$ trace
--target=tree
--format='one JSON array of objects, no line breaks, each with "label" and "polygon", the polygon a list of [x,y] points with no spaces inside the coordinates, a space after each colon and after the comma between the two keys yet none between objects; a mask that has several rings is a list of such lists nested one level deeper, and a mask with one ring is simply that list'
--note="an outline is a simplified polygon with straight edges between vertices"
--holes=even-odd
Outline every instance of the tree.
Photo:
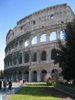
[{"label": "tree", "polygon": [[55,65],[57,63],[59,63],[59,67],[63,68],[62,69],[61,74],[63,75],[64,79],[68,80],[69,81],[71,79],[73,79],[75,83],[75,19],[73,19],[73,22],[68,23],[65,30],[64,35],[66,43],[65,45],[62,44],[60,40],[59,41],[59,49],[57,49],[57,56],[54,60]]}]

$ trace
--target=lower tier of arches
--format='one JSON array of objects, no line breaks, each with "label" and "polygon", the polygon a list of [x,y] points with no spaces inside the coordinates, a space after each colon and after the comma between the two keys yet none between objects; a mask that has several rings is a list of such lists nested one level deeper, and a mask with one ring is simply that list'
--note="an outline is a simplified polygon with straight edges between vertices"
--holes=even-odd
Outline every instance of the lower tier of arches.
[{"label": "lower tier of arches", "polygon": [[4,76],[7,81],[9,81],[9,79],[12,79],[13,82],[16,82],[17,79],[19,79],[19,81],[23,79],[24,79],[28,82],[44,82],[44,79],[46,75],[49,75],[54,74],[55,69],[56,71],[57,72],[59,72],[59,70],[57,67],[56,69],[54,67],[50,69],[51,68],[39,68],[33,69],[35,68],[31,69],[33,68],[29,68],[29,66],[24,66],[26,67],[22,66],[20,67],[18,67],[4,70]]}]

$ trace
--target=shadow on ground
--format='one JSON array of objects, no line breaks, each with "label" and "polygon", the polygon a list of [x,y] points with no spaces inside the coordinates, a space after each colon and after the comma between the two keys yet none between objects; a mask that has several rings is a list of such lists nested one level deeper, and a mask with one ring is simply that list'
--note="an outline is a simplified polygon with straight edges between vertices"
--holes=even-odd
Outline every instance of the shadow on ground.
[{"label": "shadow on ground", "polygon": [[[64,100],[75,100],[75,98],[68,95],[55,89],[51,87],[52,88],[48,87],[23,87],[23,88],[15,94],[20,95],[28,95],[29,96],[30,95],[35,97],[35,96],[39,97],[43,97],[41,96],[45,97],[49,96],[50,97],[62,98]],[[70,99],[67,99],[68,98]]]}]

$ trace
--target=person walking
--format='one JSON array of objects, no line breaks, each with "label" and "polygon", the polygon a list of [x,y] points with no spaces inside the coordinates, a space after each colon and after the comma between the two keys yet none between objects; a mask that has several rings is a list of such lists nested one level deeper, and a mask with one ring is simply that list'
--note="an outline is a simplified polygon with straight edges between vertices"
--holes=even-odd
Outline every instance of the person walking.
[{"label": "person walking", "polygon": [[2,87],[2,82],[0,78],[0,91]]},{"label": "person walking", "polygon": [[9,90],[11,90],[12,83],[10,79],[8,85],[9,83]]},{"label": "person walking", "polygon": [[4,92],[6,90],[6,86],[7,84],[6,79],[3,80]]}]

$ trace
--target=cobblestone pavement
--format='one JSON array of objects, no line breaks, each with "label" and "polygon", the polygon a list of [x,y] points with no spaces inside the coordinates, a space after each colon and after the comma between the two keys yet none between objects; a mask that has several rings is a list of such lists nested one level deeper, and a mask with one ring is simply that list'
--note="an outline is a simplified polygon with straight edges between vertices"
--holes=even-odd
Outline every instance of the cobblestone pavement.
[{"label": "cobblestone pavement", "polygon": [[0,91],[0,95],[2,96],[2,100],[8,100],[8,98],[9,98],[14,94],[20,89],[21,89],[24,84],[20,83],[13,82],[12,85],[12,87],[11,92],[8,88],[8,85],[5,90],[4,92],[4,90],[3,83],[2,85],[2,89]]}]

